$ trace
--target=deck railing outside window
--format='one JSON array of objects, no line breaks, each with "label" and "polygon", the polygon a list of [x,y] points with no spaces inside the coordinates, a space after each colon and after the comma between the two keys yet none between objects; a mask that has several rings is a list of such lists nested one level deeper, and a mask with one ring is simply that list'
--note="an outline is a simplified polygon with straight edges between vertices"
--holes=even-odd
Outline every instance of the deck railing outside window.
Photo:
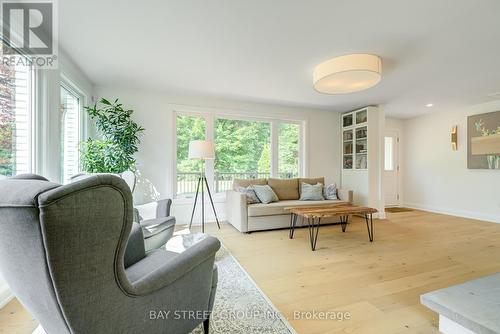
[{"label": "deck railing outside window", "polygon": [[[215,172],[215,186],[214,193],[223,192],[232,189],[232,184],[235,179],[246,179],[269,178],[270,174],[269,173],[249,172],[242,173],[224,172]],[[177,193],[183,197],[192,197],[196,192],[197,183],[200,173],[191,173],[177,172]],[[294,178],[298,177],[298,172],[284,172],[279,174],[279,178]]]}]

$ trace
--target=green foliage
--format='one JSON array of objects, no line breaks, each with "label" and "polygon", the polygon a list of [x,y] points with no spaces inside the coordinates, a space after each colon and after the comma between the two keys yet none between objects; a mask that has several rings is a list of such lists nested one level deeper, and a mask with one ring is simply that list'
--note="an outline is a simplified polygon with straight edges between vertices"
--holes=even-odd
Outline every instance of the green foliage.
[{"label": "green foliage", "polygon": [[[9,176],[14,175],[16,162],[14,153],[16,148],[16,144],[14,140],[14,136],[16,129],[15,109],[16,107],[15,100],[16,102],[16,72],[14,67],[8,66],[5,64],[0,64],[0,175]],[[0,42],[0,54],[2,53],[3,43]]]},{"label": "green foliage", "polygon": [[265,143],[262,151],[261,156],[258,162],[258,172],[261,173],[269,173],[271,169],[271,163],[270,159],[271,155],[270,149],[270,145],[269,143]]},{"label": "green foliage", "polygon": [[189,142],[192,140],[205,140],[205,121],[203,118],[184,116],[177,116],[177,168],[178,172],[199,172],[202,166],[200,160],[192,160],[188,159],[188,154]]},{"label": "green foliage", "polygon": [[[13,136],[15,128],[15,122],[12,120],[6,120],[7,117],[0,117],[0,175],[9,176],[13,175],[14,171],[14,154],[13,156],[14,149]],[[5,110],[1,110],[2,114]]]},{"label": "green foliage", "polygon": [[[235,173],[258,172],[270,173],[269,149],[270,131],[270,124],[263,122],[255,122],[238,120],[222,119],[217,119],[215,123],[215,142],[216,156],[215,169],[219,172],[230,172]],[[267,154],[265,151],[267,145]]]},{"label": "green foliage", "polygon": [[299,138],[299,125],[290,123],[281,123],[279,127],[278,142],[279,142],[278,163],[279,172],[281,177],[298,177],[298,160]]},{"label": "green foliage", "polygon": [[86,142],[81,143],[80,149],[81,157],[82,169],[87,172],[92,173],[119,173],[129,170],[134,170],[136,161],[134,155],[138,150],[138,145],[140,142],[140,135],[145,130],[130,118],[134,110],[125,110],[122,105],[117,99],[112,103],[103,98],[92,107],[85,107],[85,109],[95,124],[103,140],[94,140],[89,138]]},{"label": "green foliage", "polygon": [[475,127],[477,132],[480,132],[482,136],[489,136],[491,135],[500,134],[500,126],[497,127],[497,129],[489,130],[491,129],[486,129],[484,125],[484,122],[481,118],[479,121],[475,123]]}]

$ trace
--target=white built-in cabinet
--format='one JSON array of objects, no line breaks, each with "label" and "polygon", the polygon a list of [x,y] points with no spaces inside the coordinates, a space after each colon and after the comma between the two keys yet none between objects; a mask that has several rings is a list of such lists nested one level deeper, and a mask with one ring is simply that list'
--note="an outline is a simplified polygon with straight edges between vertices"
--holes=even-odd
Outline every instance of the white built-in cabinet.
[{"label": "white built-in cabinet", "polygon": [[359,109],[341,114],[341,122],[342,178],[342,189],[349,189],[354,191],[354,204],[374,207],[383,213],[382,184],[381,179],[383,156],[383,147],[382,143],[385,118],[383,111],[380,107],[374,106],[369,106]]},{"label": "white built-in cabinet", "polygon": [[343,158],[343,169],[347,169],[366,170],[368,166],[368,108],[363,109],[348,113],[342,115],[342,136]]}]

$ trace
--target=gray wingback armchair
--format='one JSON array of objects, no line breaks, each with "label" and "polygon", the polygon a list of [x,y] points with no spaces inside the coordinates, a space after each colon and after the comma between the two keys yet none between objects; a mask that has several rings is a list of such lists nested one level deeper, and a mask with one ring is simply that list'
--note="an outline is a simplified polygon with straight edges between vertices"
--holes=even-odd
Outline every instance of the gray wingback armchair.
[{"label": "gray wingback armchair", "polygon": [[[147,253],[159,248],[167,242],[172,237],[175,227],[176,221],[175,217],[170,215],[170,211],[172,199],[162,199],[141,205],[135,205],[134,210],[134,222],[137,222],[142,228],[145,246]],[[122,178],[133,193],[136,187],[137,182],[137,178],[134,172],[130,171],[126,171],[119,174],[104,173],[96,174],[80,173],[71,177],[71,182],[75,182],[96,175],[113,175]]]},{"label": "gray wingback armchair", "polygon": [[[213,305],[217,281],[217,272],[214,266],[214,255],[220,247],[219,241],[212,237],[208,237],[179,254],[160,249],[145,255],[141,228],[134,224],[134,231],[131,235],[133,212],[131,191],[122,179],[110,175],[96,175],[65,186],[49,182],[39,177],[23,177],[0,181],[0,271],[16,296],[37,320],[48,334],[162,333],[185,334],[203,322],[207,332],[209,315]],[[170,314],[165,318],[151,317],[152,312]],[[180,316],[191,311],[190,316]]]},{"label": "gray wingback armchair", "polygon": [[163,245],[172,237],[175,227],[176,221],[175,217],[170,215],[170,211],[172,200],[170,199],[163,199],[157,201],[141,205],[136,205],[134,208],[134,222],[137,222],[141,226],[144,237],[145,246],[147,254],[151,251],[159,248]]}]

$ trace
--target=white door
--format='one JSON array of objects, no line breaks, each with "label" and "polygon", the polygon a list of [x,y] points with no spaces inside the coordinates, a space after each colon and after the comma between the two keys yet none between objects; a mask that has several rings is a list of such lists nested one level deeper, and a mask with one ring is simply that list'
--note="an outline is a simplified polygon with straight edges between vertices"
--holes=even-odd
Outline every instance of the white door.
[{"label": "white door", "polygon": [[392,130],[385,131],[384,142],[384,181],[385,203],[386,206],[399,206],[399,160],[398,153],[399,135],[398,131]]}]

